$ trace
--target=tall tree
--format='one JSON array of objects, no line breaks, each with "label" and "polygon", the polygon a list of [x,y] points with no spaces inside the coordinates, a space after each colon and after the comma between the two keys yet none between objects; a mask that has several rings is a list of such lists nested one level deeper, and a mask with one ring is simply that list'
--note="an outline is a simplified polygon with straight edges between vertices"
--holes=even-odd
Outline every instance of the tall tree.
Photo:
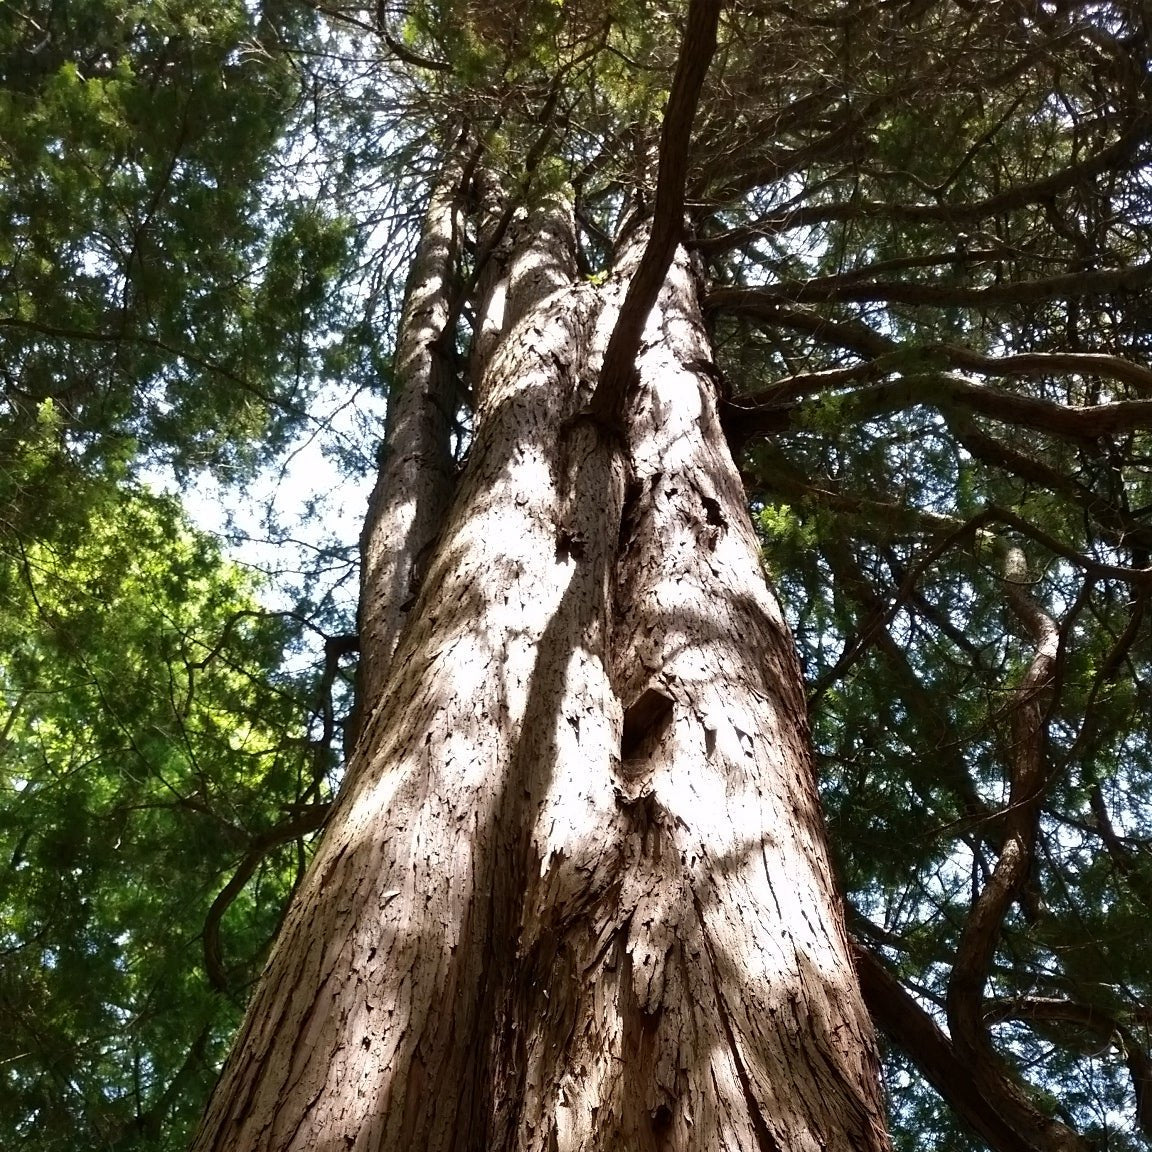
[{"label": "tall tree", "polygon": [[[276,245],[269,315],[297,319],[286,360],[273,323],[235,373],[284,410],[283,381],[312,381],[299,356],[356,386],[375,373],[389,392],[388,430],[363,541],[357,735],[340,798],[260,983],[197,1141],[197,1148],[882,1147],[885,1142],[866,1007],[883,1038],[891,1132],[901,1147],[1137,1148],[1152,1129],[1148,1043],[1149,746],[1148,525],[1149,32],[1142,2],[915,0],[664,2],[431,0],[397,5],[314,4],[329,28],[317,41],[276,5],[278,40],[219,42],[225,61],[259,61],[301,98],[282,163],[309,156],[310,208]],[[300,247],[348,270],[344,297],[302,275]],[[150,392],[188,368],[174,311]],[[96,421],[58,438],[73,459],[109,443],[116,423]],[[38,319],[30,365],[76,338]],[[231,339],[263,312],[252,299],[214,332]],[[390,285],[402,263],[408,280],[394,341]],[[345,302],[363,317],[336,340],[325,329]],[[794,633],[759,574],[763,560],[780,590]],[[254,428],[243,420],[221,428],[221,449]],[[221,897],[244,891],[250,853]],[[280,212],[255,215],[272,236]]]},{"label": "tall tree", "polygon": [[[792,642],[760,575],[729,445],[735,443],[780,557],[800,533],[818,563],[782,574],[801,595],[837,829],[867,813],[892,828],[879,850],[865,827],[844,834],[843,864],[854,894],[855,961],[876,1022],[976,1133],[999,1149],[1074,1149],[1118,1126],[1106,1107],[1060,1107],[1051,1087],[1082,1066],[1085,1037],[1108,1035],[1129,1066],[1136,1128],[1146,1125],[1147,1054],[1138,1029],[1144,970],[1128,958],[1108,993],[1078,957],[1119,958],[1111,933],[1071,930],[1109,900],[1050,863],[1059,888],[1042,894],[1045,859],[1085,853],[1096,835],[1138,901],[1144,864],[1131,834],[1148,765],[1117,723],[1091,760],[1101,693],[1143,629],[1142,599],[1117,601],[1147,584],[1138,465],[1147,420],[1139,291],[1148,275],[1141,171],[1147,139],[1146,24],[1141,6],[926,3],[712,4],[444,4],[372,16],[442,150],[397,343],[387,457],[365,537],[360,735],[336,809],[254,998],[196,1147],[882,1147],[885,1143],[869,1038],[823,844]],[[468,456],[449,498],[451,417],[464,413]],[[846,677],[881,660],[871,696]],[[1105,440],[1113,471],[1102,475],[1085,447]],[[998,438],[1003,424],[1031,431],[1034,444]],[[930,762],[903,777],[892,766],[912,754]],[[1125,786],[1109,808],[1101,777]],[[1020,638],[992,621],[1000,604]],[[1085,612],[1100,623],[1080,644]]]},{"label": "tall tree", "polygon": [[[764,582],[737,472],[725,442],[699,289],[682,244],[691,123],[716,42],[719,2],[690,4],[656,150],[636,159],[654,187],[653,209],[635,212],[612,267],[597,285],[579,277],[572,196],[506,186],[475,123],[461,126],[466,172],[446,162],[426,219],[401,328],[388,458],[366,535],[361,733],[322,843],[290,910],[196,1144],[197,1148],[439,1148],[794,1147],[879,1148],[887,1146],[870,1025],[855,982],[816,800],[799,667],[779,608]],[[607,15],[524,5],[455,12],[479,48],[510,65],[545,64],[551,35],[567,41],[526,166],[539,165],[571,79],[606,43]],[[472,394],[469,454],[450,503],[438,494],[449,460],[446,420],[464,386]],[[454,239],[465,180],[485,186],[471,275],[460,269]],[[466,373],[445,368],[462,310],[476,320]]]}]

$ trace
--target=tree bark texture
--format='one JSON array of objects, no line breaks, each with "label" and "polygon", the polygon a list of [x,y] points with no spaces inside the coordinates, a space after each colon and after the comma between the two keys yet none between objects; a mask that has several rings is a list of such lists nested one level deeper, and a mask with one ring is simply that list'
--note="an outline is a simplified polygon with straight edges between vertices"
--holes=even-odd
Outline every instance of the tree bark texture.
[{"label": "tree bark texture", "polygon": [[[197,1152],[576,1150],[873,1150],[887,1147],[871,1028],[857,986],[829,869],[811,763],[800,674],[789,634],[764,579],[738,476],[719,425],[710,356],[687,258],[679,252],[644,331],[624,443],[585,411],[628,283],[623,272],[599,287],[577,281],[565,211],[553,209],[527,231],[504,263],[498,307],[486,308],[484,376],[474,380],[475,430],[469,457],[315,860],[289,912],[195,1145]],[[394,590],[369,579],[366,595],[386,599]]]},{"label": "tree bark texture", "polygon": [[395,385],[389,399],[387,426],[377,478],[361,537],[360,658],[357,692],[359,717],[364,720],[373,712],[391,667],[391,659],[401,628],[415,600],[422,571],[444,519],[452,488],[451,421],[457,399],[448,330],[457,248],[457,170],[449,164],[433,192],[410,273],[393,367]]}]

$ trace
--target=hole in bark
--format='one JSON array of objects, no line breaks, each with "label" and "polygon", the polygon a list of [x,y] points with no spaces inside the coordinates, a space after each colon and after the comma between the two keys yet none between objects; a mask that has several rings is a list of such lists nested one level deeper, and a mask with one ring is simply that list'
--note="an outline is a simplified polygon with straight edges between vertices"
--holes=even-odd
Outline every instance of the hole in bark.
[{"label": "hole in bark", "polygon": [[624,713],[621,746],[621,761],[633,760],[650,735],[657,737],[665,730],[673,714],[674,703],[671,698],[654,688],[648,688]]},{"label": "hole in bark", "polygon": [[621,554],[634,535],[638,519],[638,506],[644,490],[642,483],[633,478],[628,480],[625,487],[617,546],[617,552]]},{"label": "hole in bark", "polygon": [[569,558],[578,561],[584,558],[585,552],[585,543],[581,538],[566,530],[562,530],[557,534],[556,549],[556,559],[558,563],[566,563]]},{"label": "hole in bark", "polygon": [[651,1121],[653,1133],[658,1136],[666,1133],[672,1124],[673,1116],[671,1109],[665,1104],[661,1104],[651,1113]]},{"label": "hole in bark", "polygon": [[720,505],[718,501],[710,497],[702,497],[702,502],[705,513],[707,523],[712,526],[724,526],[726,521],[721,511]]}]

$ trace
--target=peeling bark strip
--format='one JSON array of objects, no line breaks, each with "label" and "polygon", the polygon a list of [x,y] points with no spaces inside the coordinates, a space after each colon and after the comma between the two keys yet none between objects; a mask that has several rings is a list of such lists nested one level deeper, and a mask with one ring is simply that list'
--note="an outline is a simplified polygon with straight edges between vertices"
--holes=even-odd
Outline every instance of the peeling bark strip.
[{"label": "peeling bark strip", "polygon": [[488,365],[477,385],[476,433],[464,475],[315,861],[287,917],[201,1131],[195,1152],[689,1152],[693,1150],[876,1152],[886,1148],[875,1054],[830,879],[808,745],[799,670],[777,604],[764,583],[738,477],[722,436],[694,287],[681,254],[651,315],[636,368],[640,387],[628,428],[632,478],[616,442],[574,415],[585,408],[625,294],[619,277],[602,288],[575,283],[567,214],[553,209],[510,257]]}]

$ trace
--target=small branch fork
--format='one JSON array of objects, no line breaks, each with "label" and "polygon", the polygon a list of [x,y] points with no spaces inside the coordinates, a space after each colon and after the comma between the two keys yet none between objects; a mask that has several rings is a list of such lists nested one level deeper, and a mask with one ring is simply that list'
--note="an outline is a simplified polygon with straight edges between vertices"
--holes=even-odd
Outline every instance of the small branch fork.
[{"label": "small branch fork", "polygon": [[[312,780],[284,820],[249,839],[246,852],[227,884],[217,893],[206,916],[202,934],[205,971],[210,984],[219,992],[229,992],[233,990],[223,958],[220,933],[223,917],[268,855],[275,849],[292,842],[301,840],[322,828],[331,807],[331,803],[315,799],[323,773],[324,761],[335,734],[336,723],[332,701],[332,690],[341,658],[359,650],[359,640],[355,634],[324,637],[325,664],[319,690],[323,730],[319,739],[309,741],[313,762]],[[245,616],[263,617],[274,613],[246,611],[229,620],[220,643],[209,658],[214,657],[239,619]],[[281,613],[297,619],[308,624],[294,613]]]},{"label": "small branch fork", "polygon": [[301,815],[291,817],[253,838],[248,851],[230,880],[214,899],[205,920],[203,932],[203,947],[205,970],[211,985],[217,990],[223,992],[231,991],[231,984],[222,957],[220,927],[224,914],[240,894],[269,852],[276,848],[309,835],[322,827],[330,808],[330,803],[318,803],[310,807]]}]

